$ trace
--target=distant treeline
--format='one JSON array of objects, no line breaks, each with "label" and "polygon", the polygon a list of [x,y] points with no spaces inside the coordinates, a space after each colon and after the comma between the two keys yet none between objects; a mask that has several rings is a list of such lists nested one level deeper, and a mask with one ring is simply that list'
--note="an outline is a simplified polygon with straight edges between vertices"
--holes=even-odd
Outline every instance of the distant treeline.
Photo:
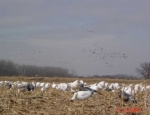
[{"label": "distant treeline", "polygon": [[106,78],[117,79],[115,78],[120,79],[142,79],[142,77],[130,75],[122,74],[118,74],[114,75],[103,75],[99,76],[101,75],[96,75],[90,76],[88,77],[99,78]]},{"label": "distant treeline", "polygon": [[72,75],[70,74],[68,69],[59,67],[42,67],[30,65],[20,65],[13,62],[9,60],[5,60],[1,59],[0,62],[0,76],[25,76],[32,77],[30,76],[34,77],[33,76],[37,77],[35,76],[52,77],[56,77],[54,76],[61,77],[68,77]]},{"label": "distant treeline", "polygon": [[[5,60],[1,59],[0,62],[0,76],[19,76],[36,77],[84,77],[86,76],[82,76],[78,76],[75,71],[73,71],[69,72],[69,70],[65,68],[57,67],[47,67],[49,66],[42,67],[31,65],[20,65],[13,62],[9,60]],[[86,77],[90,78],[110,78],[115,79],[113,78],[124,79],[141,79],[141,78],[136,76],[123,74],[118,74],[116,75],[99,75],[87,76]]]}]

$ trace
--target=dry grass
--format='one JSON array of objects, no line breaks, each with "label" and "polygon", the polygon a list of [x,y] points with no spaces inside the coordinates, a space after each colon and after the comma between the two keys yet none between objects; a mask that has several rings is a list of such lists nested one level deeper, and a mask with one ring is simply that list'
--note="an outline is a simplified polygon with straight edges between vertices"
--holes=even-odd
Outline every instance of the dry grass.
[{"label": "dry grass", "polygon": [[[94,94],[89,98],[85,101],[85,105],[84,112],[81,108],[83,101],[74,101],[73,103],[69,101],[70,99],[73,95],[70,91],[66,91],[66,92],[55,90],[51,88],[47,90],[44,92],[38,91],[41,89],[36,89],[35,91],[31,92],[22,92],[18,95],[17,90],[15,87],[13,90],[8,90],[4,86],[0,87],[0,115],[128,115],[150,115],[150,97],[149,99],[150,92],[142,93],[137,94],[135,97],[139,103],[135,104],[129,102],[127,103],[124,102],[122,106],[122,102],[118,97],[117,92],[115,93],[103,91],[98,92],[101,94]],[[0,80],[21,81],[38,81],[51,82],[49,83],[56,82],[68,82],[76,80],[78,78],[34,78],[14,77],[10,78],[0,77]],[[120,81],[122,80],[110,79],[100,79],[96,78],[88,79],[85,78],[81,80],[83,80],[90,84],[91,83],[97,83],[103,80],[108,82],[131,83],[139,83],[143,81],[126,80]],[[116,112],[117,107],[121,108],[125,108],[129,107],[129,108],[133,107],[142,109],[140,113],[134,113]]]},{"label": "dry grass", "polygon": [[[51,77],[52,78],[46,77],[21,77],[23,76],[15,77],[5,77],[1,76],[0,79],[0,81],[6,81],[4,80],[13,81],[18,81],[16,80],[21,81],[28,81],[26,82],[31,81],[29,82],[33,81],[38,82],[36,81],[47,82],[53,83],[52,82],[58,83],[62,82],[66,83],[74,81],[78,79],[78,80],[82,80],[90,84],[93,83],[99,83],[101,81],[105,81],[109,83],[113,83],[111,82],[116,83],[114,82],[121,83],[130,84],[130,83],[134,84],[144,82],[144,80],[135,80],[119,79],[113,79],[107,78],[109,79],[105,78],[67,78]],[[150,80],[147,80],[147,83],[150,84]]]}]

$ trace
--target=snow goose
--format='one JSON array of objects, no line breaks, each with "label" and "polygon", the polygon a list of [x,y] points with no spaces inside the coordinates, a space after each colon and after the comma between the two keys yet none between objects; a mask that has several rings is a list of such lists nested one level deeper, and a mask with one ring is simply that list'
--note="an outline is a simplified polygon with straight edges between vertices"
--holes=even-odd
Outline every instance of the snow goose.
[{"label": "snow goose", "polygon": [[100,90],[101,89],[105,88],[105,81],[102,81],[98,83],[97,86]]},{"label": "snow goose", "polygon": [[98,87],[96,83],[91,85],[88,87],[94,90],[97,91],[98,91],[99,88]]},{"label": "snow goose", "polygon": [[[90,97],[95,91],[96,90],[92,90],[92,89],[88,91],[81,91],[75,92],[72,98],[71,97],[71,102],[75,101],[73,100],[84,100]],[[83,101],[82,106],[82,111],[84,111],[84,109],[85,101]]]},{"label": "snow goose", "polygon": [[51,87],[50,86],[50,83],[46,83],[45,86],[47,88]]},{"label": "snow goose", "polygon": [[69,83],[68,82],[68,86],[71,88],[71,92],[75,92],[75,91],[79,90],[80,84],[81,84],[77,79],[76,81]]},{"label": "snow goose", "polygon": [[52,88],[56,88],[57,87],[57,83],[56,85],[53,81]]}]

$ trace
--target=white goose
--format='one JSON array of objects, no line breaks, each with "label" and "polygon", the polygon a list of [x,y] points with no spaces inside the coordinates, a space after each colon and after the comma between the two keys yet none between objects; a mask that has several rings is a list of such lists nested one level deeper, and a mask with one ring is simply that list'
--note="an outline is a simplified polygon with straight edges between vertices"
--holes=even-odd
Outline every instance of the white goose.
[{"label": "white goose", "polygon": [[53,88],[55,89],[57,86],[58,85],[53,82],[52,87]]},{"label": "white goose", "polygon": [[79,89],[81,83],[77,80],[76,81],[69,83],[68,82],[68,86],[71,88],[71,92],[73,92],[73,93]]},{"label": "white goose", "polygon": [[86,99],[92,95],[95,90],[91,90],[93,91],[79,91],[75,93],[74,94],[72,98],[71,97],[71,101],[76,100],[82,100]]},{"label": "white goose", "polygon": [[[92,89],[88,91],[81,91],[75,92],[72,98],[71,97],[71,102],[75,101],[74,100],[84,100],[88,98],[95,92],[98,92]],[[84,111],[84,107],[85,103],[84,105],[85,102],[83,101],[82,106],[82,112]]]},{"label": "white goose", "polygon": [[132,95],[133,94],[132,85],[131,83],[127,88],[128,89],[124,90],[127,94]]},{"label": "white goose", "polygon": [[[105,81],[102,81],[98,83],[97,86],[99,89],[103,89],[105,86]],[[108,86],[108,83],[107,84]]]},{"label": "white goose", "polygon": [[89,86],[89,87],[94,90],[98,91],[99,89],[96,83]]}]

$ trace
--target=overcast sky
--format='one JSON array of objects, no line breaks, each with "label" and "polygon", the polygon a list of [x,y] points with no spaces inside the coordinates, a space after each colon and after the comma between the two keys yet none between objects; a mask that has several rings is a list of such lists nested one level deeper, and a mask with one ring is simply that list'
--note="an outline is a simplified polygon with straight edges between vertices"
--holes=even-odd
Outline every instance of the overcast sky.
[{"label": "overcast sky", "polygon": [[68,68],[71,71],[76,71],[76,74],[85,76],[92,75],[109,75],[120,74],[137,75],[135,70],[141,63],[150,62],[150,13],[149,0],[1,0],[0,3],[0,59],[9,59],[16,63],[43,66],[51,66]]}]

